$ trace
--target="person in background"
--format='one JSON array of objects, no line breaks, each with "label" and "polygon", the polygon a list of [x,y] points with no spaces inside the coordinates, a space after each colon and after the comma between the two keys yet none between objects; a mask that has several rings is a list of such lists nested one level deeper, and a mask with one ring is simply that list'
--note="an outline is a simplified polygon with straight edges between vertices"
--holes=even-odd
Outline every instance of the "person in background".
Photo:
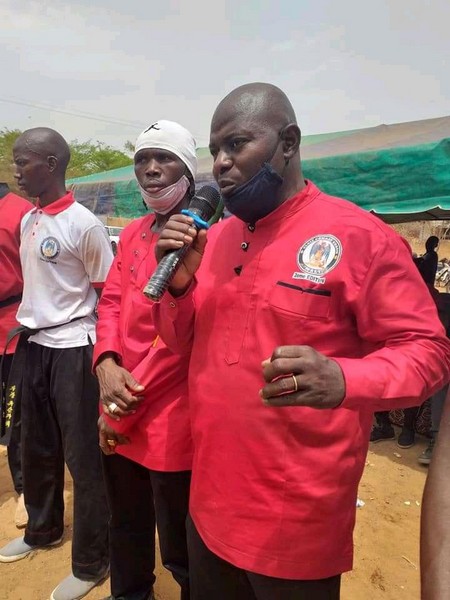
[{"label": "person in background", "polygon": [[11,370],[10,381],[20,362],[23,376],[22,411],[22,467],[25,502],[29,518],[24,537],[17,538],[0,549],[0,562],[12,562],[22,559],[43,547],[49,548],[61,542],[64,530],[64,461],[73,478],[74,504],[72,551],[72,573],[53,590],[50,600],[75,600],[83,597],[108,574],[109,564],[107,537],[108,514],[102,472],[97,427],[99,393],[98,382],[91,370],[96,318],[94,312],[97,300],[113,258],[110,243],[104,226],[90,211],[75,201],[71,192],[67,193],[65,186],[65,175],[70,156],[68,144],[58,132],[47,128],[35,128],[24,132],[16,141],[13,150],[15,174],[19,188],[29,196],[38,198],[36,207],[22,218],[20,253],[24,286],[17,318],[23,329]]},{"label": "person in background", "polygon": [[[390,415],[389,411],[377,411],[375,414],[375,421],[376,423],[371,432],[370,439],[371,443],[377,443],[381,441],[392,440],[396,439],[396,434],[390,419]],[[397,444],[400,448],[405,449],[411,448],[415,443],[415,423],[419,407],[404,408],[404,419],[402,429],[397,440]]]},{"label": "person in background", "polygon": [[431,292],[433,292],[438,264],[438,258],[437,249],[439,245],[439,238],[433,235],[426,240],[425,247],[426,252],[420,257],[415,259],[415,262],[423,279],[427,285]]},{"label": "person in background", "polygon": [[[20,224],[23,217],[26,213],[33,209],[33,204],[21,197],[11,192],[9,186],[4,182],[0,182],[0,279],[2,283],[0,295],[0,355],[4,354],[3,359],[0,383],[0,387],[5,397],[5,405],[7,398],[7,383],[17,341],[13,340],[6,350],[7,333],[18,324],[15,317],[22,295],[22,277],[19,252],[20,236]],[[0,441],[6,443],[8,447],[8,462],[15,491],[18,497],[14,521],[17,527],[22,528],[26,526],[28,519],[24,501],[21,462],[21,431],[20,402],[16,401],[11,417],[6,420],[6,404],[4,408],[5,427],[9,430]]]},{"label": "person in background", "polygon": [[[438,256],[436,250],[439,244],[439,240],[437,236],[431,236],[426,240],[425,247],[426,251],[424,255],[418,258],[414,257],[413,259],[424,281],[427,286],[434,301],[436,302],[439,295],[434,286],[438,262]],[[420,406],[407,408],[404,411],[404,420],[401,432],[398,437],[397,444],[401,449],[410,449],[415,443],[415,425]],[[389,411],[382,411],[375,414],[376,424],[372,430],[370,440],[371,442],[375,443],[386,440],[392,440],[396,438],[395,431],[390,420]],[[437,397],[434,401],[434,427],[437,427],[442,409],[442,405],[441,394],[446,390],[438,392]],[[428,464],[431,456],[433,445],[433,431],[432,434],[432,440],[429,446],[419,459],[420,464]],[[430,403],[433,405],[433,398]]]},{"label": "person in background", "polygon": [[411,259],[410,249],[392,229],[353,204],[326,194],[302,176],[300,157],[300,132],[292,106],[284,93],[270,84],[255,83],[239,87],[222,100],[213,115],[210,137],[213,172],[232,217],[198,234],[187,215],[172,215],[155,245],[159,260],[166,252],[191,244],[161,303],[153,303],[152,314],[161,336],[172,350],[191,354],[189,373],[189,398],[194,448],[188,536],[191,600],[337,600],[340,596],[340,574],[352,568],[353,537],[358,483],[363,473],[374,409],[416,405],[447,383],[450,377],[450,346],[429,294]]},{"label": "person in background", "polygon": [[421,576],[421,600],[447,600],[449,596],[450,584],[450,442],[450,395],[448,392],[440,424],[440,431],[433,454],[433,459],[430,465],[425,486],[422,505],[420,562]]},{"label": "person in background", "polygon": [[[104,453],[103,465],[111,517],[110,526],[111,600],[147,600],[153,597],[155,561],[155,520],[157,524],[162,562],[181,586],[181,600],[189,600],[188,561],[185,524],[188,508],[192,446],[187,389],[188,357],[172,353],[159,337],[150,316],[150,301],[141,293],[156,267],[154,249],[158,236],[170,216],[187,207],[193,194],[197,163],[194,138],[184,127],[171,121],[159,120],[137,138],[134,160],[136,175],[144,202],[152,213],[131,223],[121,233],[117,254],[107,279],[98,309],[97,342],[94,351],[94,367],[100,383],[102,414],[99,419],[100,445]],[[123,399],[131,401],[129,410]]]},{"label": "person in background", "polygon": [[435,394],[434,394],[430,400],[431,410],[431,416],[430,439],[428,445],[418,459],[419,464],[426,465],[424,466],[430,465],[435,445],[438,436],[445,399],[448,393],[448,386],[445,387]]}]

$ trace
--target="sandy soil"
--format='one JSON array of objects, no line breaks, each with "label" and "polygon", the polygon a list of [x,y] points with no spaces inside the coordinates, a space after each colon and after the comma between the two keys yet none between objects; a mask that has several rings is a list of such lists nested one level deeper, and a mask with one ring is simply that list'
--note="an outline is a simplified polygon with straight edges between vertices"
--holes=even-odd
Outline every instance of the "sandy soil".
[{"label": "sandy soil", "polygon": [[[353,572],[344,576],[342,600],[419,600],[419,529],[420,507],[426,469],[417,464],[417,457],[426,445],[426,439],[420,439],[414,447],[408,450],[400,450],[394,442],[382,442],[371,447],[358,496],[365,502],[365,506],[358,509],[355,536],[355,564]],[[0,564],[0,600],[48,600],[52,590],[70,571],[72,492],[71,483],[68,479],[65,492],[67,502],[65,539],[61,546],[47,551],[41,551],[26,559],[13,564]],[[13,523],[15,499],[7,465],[5,450],[0,448],[0,547],[19,534]],[[167,572],[158,564],[156,592],[158,600],[178,600],[177,587]],[[87,600],[100,600],[109,594],[109,586],[106,582],[88,595]]]}]

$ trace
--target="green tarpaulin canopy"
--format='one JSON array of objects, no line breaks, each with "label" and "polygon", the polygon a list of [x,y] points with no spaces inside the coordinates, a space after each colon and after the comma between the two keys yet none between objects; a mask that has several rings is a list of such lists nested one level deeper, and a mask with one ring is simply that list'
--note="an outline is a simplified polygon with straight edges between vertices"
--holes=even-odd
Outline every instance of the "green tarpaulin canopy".
[{"label": "green tarpaulin canopy", "polygon": [[[448,135],[450,118],[444,117],[439,119],[367,129],[306,137],[302,144],[303,166],[305,177],[313,181],[326,192],[350,200],[363,208],[374,212],[387,222],[392,223],[416,220],[450,219],[450,137],[439,138],[439,134]],[[137,217],[145,213],[135,178],[133,165],[72,180],[67,182],[78,200],[99,216]],[[211,160],[206,149],[200,149],[197,185],[213,184],[211,172]],[[368,148],[376,149],[362,152],[342,153],[345,148]],[[432,143],[411,145],[411,140],[439,139]],[[380,148],[384,144],[397,147]],[[402,142],[410,145],[398,147]],[[323,156],[331,151],[333,155]]]},{"label": "green tarpaulin canopy", "polygon": [[309,160],[304,163],[305,176],[315,182],[327,193],[348,199],[365,209],[375,212],[386,222],[393,223],[417,220],[442,219],[450,219],[450,137],[438,143],[345,155]]}]

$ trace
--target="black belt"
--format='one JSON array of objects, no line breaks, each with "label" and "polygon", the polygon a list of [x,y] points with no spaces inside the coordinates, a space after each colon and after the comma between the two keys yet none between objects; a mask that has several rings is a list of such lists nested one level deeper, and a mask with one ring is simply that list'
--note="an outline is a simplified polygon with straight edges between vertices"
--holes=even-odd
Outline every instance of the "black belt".
[{"label": "black belt", "polygon": [[0,300],[0,308],[3,308],[17,303],[21,301],[22,299],[22,294],[18,294],[9,297],[3,300]]},{"label": "black belt", "polygon": [[[2,383],[1,396],[0,429],[0,444],[4,445],[8,445],[12,428],[14,411],[14,406],[20,399],[22,388],[22,379],[26,356],[27,342],[30,337],[44,330],[51,330],[85,318],[85,316],[77,317],[65,323],[34,329],[21,325],[17,326],[8,332],[4,351],[0,361],[0,382]],[[4,357],[6,356],[7,349],[12,340],[20,334],[20,337],[11,367],[8,382],[4,382],[2,377]]]}]

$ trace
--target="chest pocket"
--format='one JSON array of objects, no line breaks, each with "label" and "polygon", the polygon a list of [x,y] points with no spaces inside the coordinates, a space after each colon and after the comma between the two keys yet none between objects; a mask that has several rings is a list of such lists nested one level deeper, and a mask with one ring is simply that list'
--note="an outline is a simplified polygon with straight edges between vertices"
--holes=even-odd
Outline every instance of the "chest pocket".
[{"label": "chest pocket", "polygon": [[288,317],[296,317],[303,316],[310,319],[326,320],[330,317],[331,301],[331,291],[322,289],[302,287],[289,283],[278,281],[269,293],[268,304],[278,312]]}]

